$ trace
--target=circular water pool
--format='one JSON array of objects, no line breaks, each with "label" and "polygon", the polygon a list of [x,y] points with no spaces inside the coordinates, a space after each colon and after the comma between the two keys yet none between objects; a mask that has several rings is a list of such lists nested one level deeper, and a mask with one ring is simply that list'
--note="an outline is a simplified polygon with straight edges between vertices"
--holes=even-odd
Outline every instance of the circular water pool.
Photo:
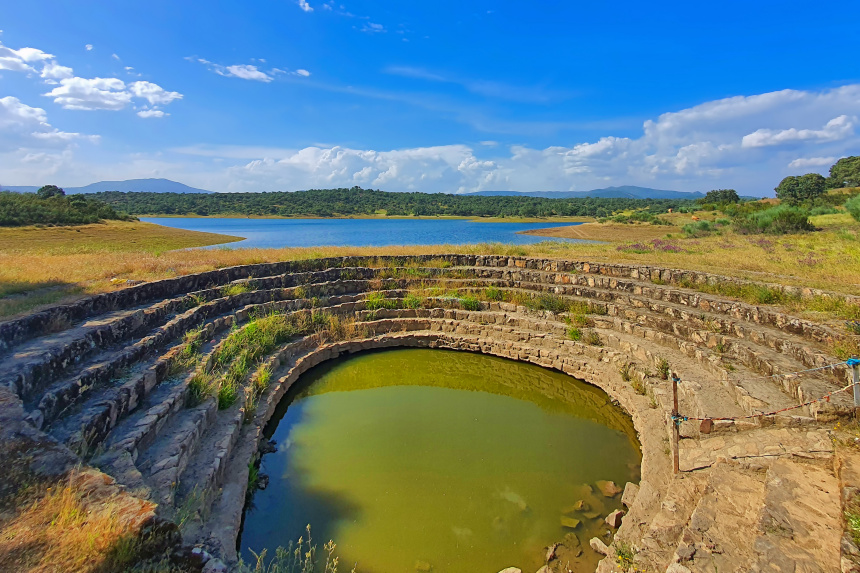
[{"label": "circular water pool", "polygon": [[606,534],[605,515],[621,507],[620,496],[605,497],[596,486],[597,481],[639,482],[641,456],[631,420],[603,391],[563,374],[532,365],[478,354],[422,349],[399,349],[361,354],[325,363],[306,373],[284,399],[266,432],[278,444],[278,451],[264,456],[259,470],[271,478],[266,489],[255,492],[246,512],[238,547],[246,561],[265,547],[272,551],[304,535],[308,523],[319,546],[331,539],[336,543],[341,569],[372,573],[431,571],[450,573],[496,572],[510,565],[533,571],[544,565],[545,546],[566,540],[566,545],[581,544],[582,550],[567,552],[571,570],[592,570],[600,557],[587,546],[589,538]]}]

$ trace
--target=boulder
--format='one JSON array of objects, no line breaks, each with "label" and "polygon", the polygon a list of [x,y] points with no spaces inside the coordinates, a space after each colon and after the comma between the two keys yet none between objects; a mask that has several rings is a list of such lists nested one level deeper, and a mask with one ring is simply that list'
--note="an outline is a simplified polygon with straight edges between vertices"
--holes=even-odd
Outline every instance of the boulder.
[{"label": "boulder", "polygon": [[690,569],[685,566],[678,563],[673,563],[666,569],[666,573],[692,573]]},{"label": "boulder", "polygon": [[605,519],[605,523],[613,528],[617,528],[621,525],[624,512],[620,510],[615,510],[608,515]]},{"label": "boulder", "polygon": [[613,481],[599,480],[595,484],[602,494],[606,497],[613,497],[622,491]]},{"label": "boulder", "polygon": [[595,537],[590,540],[589,543],[590,547],[596,552],[603,555],[608,555],[609,549],[607,545],[600,539]]},{"label": "boulder", "polygon": [[585,511],[589,509],[588,505],[585,501],[580,499],[575,503],[562,509],[562,514],[567,514],[579,511]]},{"label": "boulder", "polygon": [[522,573],[521,569],[514,567],[508,567],[498,573]]},{"label": "boulder", "polygon": [[626,484],[622,495],[621,502],[624,506],[630,508],[634,502],[636,497],[639,492],[639,485],[629,482]]},{"label": "boulder", "polygon": [[204,566],[202,569],[202,573],[228,573],[228,568],[221,560],[217,559],[210,559]]}]

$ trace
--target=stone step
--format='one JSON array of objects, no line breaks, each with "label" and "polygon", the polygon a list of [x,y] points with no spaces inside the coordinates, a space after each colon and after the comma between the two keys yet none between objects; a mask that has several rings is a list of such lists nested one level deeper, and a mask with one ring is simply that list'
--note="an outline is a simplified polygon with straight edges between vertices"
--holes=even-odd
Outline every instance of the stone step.
[{"label": "stone step", "polygon": [[166,509],[171,509],[174,505],[174,495],[179,482],[179,477],[184,470],[206,432],[217,417],[217,401],[212,397],[196,407],[181,409],[165,425],[151,444],[143,449],[138,449],[138,456],[135,462],[136,466],[152,488],[151,499]]},{"label": "stone step", "polygon": [[778,458],[765,470],[744,470],[733,464],[722,463],[711,468],[708,486],[684,532],[672,561],[682,566],[668,570],[701,573],[717,571],[792,572],[796,571],[838,573],[840,569],[841,511],[838,483],[831,470],[819,466]]},{"label": "stone step", "polygon": [[703,436],[699,439],[692,438],[680,440],[680,462],[681,471],[690,471],[714,466],[720,458],[738,461],[748,465],[757,467],[771,462],[778,458],[817,459],[827,461],[833,457],[833,445],[825,428],[813,427],[776,427],[754,428],[744,431],[715,436]]},{"label": "stone step", "polygon": [[690,571],[700,573],[718,571],[750,571],[754,558],[754,544],[758,535],[759,517],[765,498],[764,472],[744,471],[724,463],[713,467],[710,472],[707,485],[682,534],[672,561],[681,564]]}]

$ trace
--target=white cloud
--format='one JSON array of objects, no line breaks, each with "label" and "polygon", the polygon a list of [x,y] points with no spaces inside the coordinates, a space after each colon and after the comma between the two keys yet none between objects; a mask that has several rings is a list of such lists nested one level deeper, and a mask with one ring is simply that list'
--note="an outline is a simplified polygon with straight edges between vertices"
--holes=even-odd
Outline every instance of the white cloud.
[{"label": "white cloud", "polygon": [[60,131],[48,123],[47,114],[44,109],[27,105],[15,97],[7,96],[0,99],[0,132],[3,136],[0,140],[0,151],[25,150],[31,150],[35,148],[61,148],[76,140],[87,140],[93,142],[98,141],[98,136],[94,136]]},{"label": "white cloud", "polygon": [[53,61],[46,63],[41,72],[40,77],[48,79],[61,79],[73,77],[74,73],[72,68],[60,65]]},{"label": "white cloud", "polygon": [[306,12],[313,12],[313,7],[311,7],[307,1],[308,0],[298,0],[297,3],[302,10]]},{"label": "white cloud", "polygon": [[168,91],[156,84],[146,81],[137,81],[129,84],[128,88],[129,92],[136,97],[146,99],[151,105],[160,104],[162,105],[167,104],[177,99],[181,99],[183,95],[177,92]]},{"label": "white cloud", "polygon": [[125,82],[116,78],[98,78],[87,79],[79,77],[61,79],[60,86],[43,95],[54,98],[54,102],[66,109],[83,110],[93,110],[97,109],[110,110],[121,110],[131,102],[132,96],[126,89]]},{"label": "white cloud", "polygon": [[34,72],[35,70],[31,64],[42,62],[53,59],[53,55],[46,53],[41,50],[27,47],[15,50],[5,46],[0,41],[0,70],[16,71],[21,72]]},{"label": "white cloud", "polygon": [[167,104],[176,99],[183,98],[182,94],[165,90],[153,82],[139,81],[127,85],[122,80],[115,78],[96,78],[88,79],[76,77],[62,79],[59,86],[43,95],[54,98],[54,102],[62,106],[66,109],[81,110],[121,110],[131,103],[134,97],[144,99],[151,104]]},{"label": "white cloud", "polygon": [[92,51],[93,49],[93,45],[91,44],[86,44],[85,47],[86,51]]},{"label": "white cloud", "polygon": [[386,32],[385,27],[381,24],[370,22],[366,22],[360,29],[361,33],[362,32],[373,34],[378,33],[382,33]]},{"label": "white cloud", "polygon": [[[194,56],[185,57],[186,60],[202,64],[214,72],[222,76],[269,83],[274,80],[278,74],[284,74],[293,76],[308,77],[312,74],[304,69],[298,69],[294,71],[290,71],[274,67],[268,70],[264,70],[253,64],[239,64],[226,66],[212,62],[208,60]],[[258,58],[256,61],[265,63],[266,59]]]},{"label": "white cloud", "polygon": [[255,65],[243,64],[241,65],[234,65],[223,67],[219,66],[214,70],[219,74],[230,77],[234,77],[247,80],[261,81],[267,83],[272,81],[272,76],[260,70]]},{"label": "white cloud", "polygon": [[812,167],[828,167],[834,164],[838,158],[834,156],[829,157],[821,157],[799,158],[792,161],[787,166],[792,169],[802,169]]},{"label": "white cloud", "polygon": [[117,61],[120,61],[120,57],[115,53],[114,52],[111,56],[111,58]]},{"label": "white cloud", "polygon": [[833,141],[846,138],[853,135],[856,118],[842,115],[830,120],[821,130],[792,128],[780,130],[760,129],[743,137],[742,147],[760,147],[789,144],[808,140],[819,141]]},{"label": "white cloud", "polygon": [[164,111],[157,109],[146,109],[138,111],[137,115],[142,118],[160,118],[164,117],[170,114],[166,114]]}]

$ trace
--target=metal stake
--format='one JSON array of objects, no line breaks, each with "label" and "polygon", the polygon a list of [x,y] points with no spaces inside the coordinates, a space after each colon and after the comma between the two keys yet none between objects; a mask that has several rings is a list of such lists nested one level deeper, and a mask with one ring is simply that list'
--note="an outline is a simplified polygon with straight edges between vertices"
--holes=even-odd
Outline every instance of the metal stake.
[{"label": "metal stake", "polygon": [[[674,372],[670,372],[670,376],[672,380],[673,400],[672,420],[673,430],[673,473],[678,474],[680,470],[679,463],[679,425],[677,417],[679,413],[678,398],[678,379]],[[857,369],[855,369],[855,378],[857,373]]]}]

